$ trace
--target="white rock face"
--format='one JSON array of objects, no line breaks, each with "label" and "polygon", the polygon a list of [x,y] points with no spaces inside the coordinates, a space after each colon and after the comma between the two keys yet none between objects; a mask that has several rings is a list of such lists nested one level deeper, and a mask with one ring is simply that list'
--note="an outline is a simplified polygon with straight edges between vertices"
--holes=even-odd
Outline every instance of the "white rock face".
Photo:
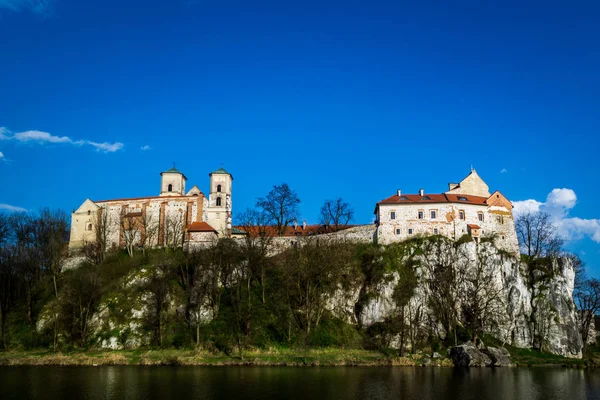
[{"label": "white rock face", "polygon": [[[501,290],[500,299],[504,308],[498,326],[486,328],[489,333],[515,347],[526,348],[543,346],[545,350],[567,357],[581,358],[582,341],[577,329],[576,317],[577,311],[572,296],[574,285],[574,271],[571,261],[566,258],[554,259],[549,267],[545,267],[544,273],[536,271],[532,277],[528,276],[527,265],[520,263],[517,259],[497,251],[494,247],[488,244],[480,244],[478,250],[474,242],[460,245],[458,263],[474,263],[479,252],[487,252],[486,262],[493,268],[494,273],[488,284],[496,286]],[[364,327],[382,321],[393,313],[396,307],[392,296],[399,277],[395,276],[391,280],[380,287],[377,296],[364,305],[357,318]],[[422,279],[409,304],[413,309],[420,306],[428,309],[427,295],[428,290]],[[413,259],[435,263],[435,253],[430,252],[426,254],[413,256]],[[426,272],[420,271],[421,279]]]}]

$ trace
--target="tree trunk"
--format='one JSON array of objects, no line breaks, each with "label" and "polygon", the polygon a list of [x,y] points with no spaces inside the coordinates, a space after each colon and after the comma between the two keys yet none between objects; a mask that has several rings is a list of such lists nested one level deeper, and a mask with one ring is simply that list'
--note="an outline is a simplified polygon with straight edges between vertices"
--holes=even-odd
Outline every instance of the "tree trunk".
[{"label": "tree trunk", "polygon": [[56,274],[53,270],[53,286],[54,284],[55,297],[58,299],[57,285]]},{"label": "tree trunk", "polygon": [[196,348],[198,349],[200,346],[200,326],[199,313],[197,313],[196,332]]}]

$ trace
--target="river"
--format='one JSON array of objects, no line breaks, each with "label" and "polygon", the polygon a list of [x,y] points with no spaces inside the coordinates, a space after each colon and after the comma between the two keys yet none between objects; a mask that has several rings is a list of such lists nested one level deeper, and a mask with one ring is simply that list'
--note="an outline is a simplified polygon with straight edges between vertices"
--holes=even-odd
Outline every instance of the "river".
[{"label": "river", "polygon": [[489,399],[546,399],[600,399],[600,370],[582,370],[558,368],[456,369],[451,368],[389,367],[317,367],[311,368],[273,367],[0,367],[0,399],[121,399],[337,399],[413,399],[417,400],[444,399],[484,400]]}]

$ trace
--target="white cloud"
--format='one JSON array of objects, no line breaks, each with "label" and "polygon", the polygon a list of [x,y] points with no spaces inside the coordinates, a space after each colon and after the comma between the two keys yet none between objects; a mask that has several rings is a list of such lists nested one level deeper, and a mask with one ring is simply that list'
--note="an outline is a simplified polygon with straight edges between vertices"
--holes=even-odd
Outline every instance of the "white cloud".
[{"label": "white cloud", "polygon": [[4,159],[5,157],[3,153],[1,151],[0,153],[0,159]]},{"label": "white cloud", "polygon": [[52,8],[53,4],[53,0],[0,0],[0,8],[5,8],[15,12],[19,12],[24,10],[28,10],[40,14],[47,14]]},{"label": "white cloud", "polygon": [[528,199],[530,200],[518,201],[513,202],[514,210],[513,212],[516,216],[539,211],[540,207],[543,203],[532,199]]},{"label": "white cloud", "polygon": [[577,203],[577,197],[575,193],[572,189],[564,188],[555,188],[548,194],[545,202],[540,202],[533,199],[513,202],[515,217],[531,212],[543,211],[549,214],[557,228],[559,235],[569,241],[579,240],[587,236],[596,243],[600,243],[600,219],[584,219],[577,217],[572,217],[568,214],[574,208]]},{"label": "white cloud", "polygon": [[124,147],[123,143],[118,142],[112,143],[105,142],[101,143],[91,142],[93,141],[89,141],[85,143],[88,144],[94,147],[99,151],[110,152],[115,152],[122,149]]},{"label": "white cloud", "polygon": [[545,207],[548,208],[548,212],[552,214],[554,213],[553,211],[566,213],[567,212],[574,207],[577,201],[577,197],[575,193],[572,189],[562,188],[564,189],[553,189],[551,193],[549,193],[546,200]]},{"label": "white cloud", "polygon": [[34,130],[32,131],[27,131],[19,133],[14,134],[13,139],[23,142],[35,141],[41,143],[47,142],[50,143],[74,143],[69,137],[64,136],[60,137],[58,136],[54,136],[46,132],[38,131]]},{"label": "white cloud", "polygon": [[25,208],[14,206],[7,204],[0,203],[0,210],[4,210],[10,212],[27,212],[27,210]]},{"label": "white cloud", "polygon": [[32,130],[13,134],[6,128],[0,126],[0,140],[14,140],[25,143],[32,142],[43,145],[47,143],[54,144],[68,144],[80,146],[87,145],[94,147],[96,150],[106,152],[114,152],[123,149],[124,145],[120,142],[111,143],[107,142],[100,143],[88,140],[74,140],[66,136],[55,136],[47,132]]},{"label": "white cloud", "polygon": [[151,147],[149,145],[145,145],[141,147],[142,152],[143,151],[147,151],[151,149]]},{"label": "white cloud", "polygon": [[505,168],[504,168],[500,170],[500,173],[505,173],[509,171]]},{"label": "white cloud", "polygon": [[3,127],[0,127],[0,140],[6,140],[10,139],[8,136],[9,132],[7,128]]}]

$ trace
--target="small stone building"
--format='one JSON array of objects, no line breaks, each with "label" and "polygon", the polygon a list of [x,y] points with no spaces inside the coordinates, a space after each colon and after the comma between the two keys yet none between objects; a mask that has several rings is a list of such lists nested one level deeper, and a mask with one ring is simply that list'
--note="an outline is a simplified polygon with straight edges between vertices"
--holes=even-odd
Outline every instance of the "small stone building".
[{"label": "small stone building", "polygon": [[106,243],[106,248],[121,248],[130,245],[137,247],[159,247],[170,246],[174,247],[195,246],[213,243],[220,237],[231,237],[231,221],[232,203],[231,198],[233,177],[225,170],[221,168],[209,174],[210,180],[210,190],[208,198],[196,185],[186,192],[187,177],[174,167],[161,173],[161,184],[159,196],[94,201],[87,198],[80,207],[72,213],[69,249],[73,250],[101,240]]},{"label": "small stone building", "polygon": [[376,238],[379,243],[386,244],[404,240],[417,235],[442,235],[456,240],[467,234],[472,236],[477,242],[484,237],[496,236],[496,244],[501,248],[515,254],[520,254],[512,210],[513,204],[499,191],[490,194],[488,186],[473,168],[468,176],[459,183],[450,183],[448,191],[440,194],[428,194],[422,189],[416,194],[405,194],[400,190],[395,194],[377,203],[375,208],[376,222]]}]

